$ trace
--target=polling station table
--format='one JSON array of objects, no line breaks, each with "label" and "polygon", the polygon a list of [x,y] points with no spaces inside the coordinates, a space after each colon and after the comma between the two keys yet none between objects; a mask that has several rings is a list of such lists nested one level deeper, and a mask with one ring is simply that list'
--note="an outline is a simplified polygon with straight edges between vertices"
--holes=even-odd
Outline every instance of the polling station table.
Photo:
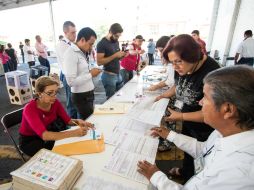
[{"label": "polling station table", "polygon": [[[127,185],[135,189],[145,190],[149,189],[153,189],[151,184],[144,184],[110,173],[103,170],[104,167],[110,159],[115,148],[116,147],[105,143],[105,151],[98,153],[91,154],[75,155],[71,157],[79,159],[83,162],[83,174],[78,180],[75,186],[75,189],[82,189],[83,184],[86,183],[86,179],[90,176],[100,177],[104,179]],[[166,76],[160,72],[165,69],[163,66],[147,66],[143,70],[139,76],[135,75],[134,78],[130,81],[105,103],[125,102],[124,103],[128,104],[130,108],[134,105],[137,100],[144,92],[144,87],[148,76],[153,74],[164,77]],[[100,115],[93,114],[87,121],[95,124],[95,127],[99,128],[102,131],[105,138],[110,136],[113,130],[117,123],[125,114],[104,114]],[[146,94],[147,95],[155,98],[158,94],[154,93]]]}]

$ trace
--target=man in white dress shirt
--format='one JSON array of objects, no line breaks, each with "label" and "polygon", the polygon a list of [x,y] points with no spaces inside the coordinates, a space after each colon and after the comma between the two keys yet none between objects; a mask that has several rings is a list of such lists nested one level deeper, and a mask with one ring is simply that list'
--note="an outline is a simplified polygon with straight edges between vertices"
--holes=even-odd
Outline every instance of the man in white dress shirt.
[{"label": "man in white dress shirt", "polygon": [[64,55],[63,64],[63,72],[65,75],[68,84],[71,88],[72,97],[72,101],[74,105],[78,111],[80,115],[81,119],[86,119],[93,113],[94,107],[93,103],[94,99],[94,85],[91,77],[95,77],[100,74],[101,70],[97,68],[89,69],[88,54],[92,49],[97,37],[96,33],[91,28],[87,27],[80,30],[78,34],[76,43],[71,45],[66,51]]},{"label": "man in white dress shirt", "polygon": [[33,51],[31,46],[30,45],[30,41],[29,39],[25,39],[25,46],[23,48],[24,54],[27,62],[29,66],[30,69],[30,67],[35,65],[35,62],[34,51]]},{"label": "man in white dress shirt", "polygon": [[[251,30],[246,30],[244,34],[244,39],[239,45],[236,52],[235,59],[235,64],[246,64],[250,66],[253,66],[254,62],[254,39],[252,38],[252,34],[253,35]],[[242,57],[239,59],[240,55]]]},{"label": "man in white dress shirt", "polygon": [[56,53],[59,66],[59,67],[61,71],[60,78],[63,83],[64,89],[65,87],[66,97],[66,104],[67,112],[70,117],[75,119],[79,118],[78,112],[77,111],[72,102],[71,97],[71,89],[69,85],[67,83],[65,76],[63,72],[63,67],[62,67],[65,51],[75,42],[76,36],[76,28],[74,23],[70,21],[65,21],[63,25],[63,27],[64,37],[60,40],[59,41],[56,47]]},{"label": "man in white dress shirt", "polygon": [[204,97],[201,101],[204,121],[215,129],[206,142],[199,142],[195,139],[169,130],[164,128],[153,128],[153,135],[165,138],[172,142],[179,148],[188,153],[194,157],[195,175],[184,185],[179,184],[171,180],[154,165],[146,161],[140,161],[138,164],[138,171],[149,179],[154,186],[160,190],[241,190],[254,190],[254,95],[254,69],[250,67],[241,65],[241,66],[226,67],[214,71],[208,74],[204,80]]}]

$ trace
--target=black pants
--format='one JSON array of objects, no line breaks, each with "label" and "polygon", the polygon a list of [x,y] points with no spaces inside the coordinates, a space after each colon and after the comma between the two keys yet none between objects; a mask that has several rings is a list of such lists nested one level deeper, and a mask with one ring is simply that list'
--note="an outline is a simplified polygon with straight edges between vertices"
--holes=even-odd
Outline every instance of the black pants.
[{"label": "black pants", "polygon": [[29,156],[32,156],[36,154],[40,149],[44,148],[49,150],[53,150],[52,149],[54,146],[55,141],[44,141],[38,136],[25,136],[20,134],[19,139],[19,144],[20,148],[23,152]]},{"label": "black pants", "polygon": [[154,61],[154,57],[153,54],[148,53],[149,63],[149,65],[153,65]]},{"label": "black pants", "polygon": [[11,59],[8,61],[8,65],[9,71],[16,71],[17,69],[17,60],[13,59]]},{"label": "black pants", "polygon": [[94,109],[94,91],[88,91],[90,92],[78,93],[72,93],[72,101],[75,107],[78,111],[80,115],[81,119],[86,119],[93,113]]},{"label": "black pants", "polygon": [[242,57],[238,62],[237,64],[245,64],[251,66],[253,66],[254,62],[254,58],[250,57],[251,58],[246,58]]},{"label": "black pants", "polygon": [[42,58],[44,57],[39,56],[38,59],[41,65],[47,67],[48,69],[48,73],[50,73],[50,65],[48,59]]},{"label": "black pants", "polygon": [[32,68],[30,67],[35,65],[35,61],[30,61],[29,63],[28,61],[29,68]]}]

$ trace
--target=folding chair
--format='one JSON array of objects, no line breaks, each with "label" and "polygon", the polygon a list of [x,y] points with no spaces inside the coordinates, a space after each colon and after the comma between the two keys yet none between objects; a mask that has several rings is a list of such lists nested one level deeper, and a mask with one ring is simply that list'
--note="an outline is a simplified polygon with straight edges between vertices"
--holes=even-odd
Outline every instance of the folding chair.
[{"label": "folding chair", "polygon": [[19,148],[10,132],[9,131],[8,129],[13,127],[21,123],[22,119],[23,108],[16,110],[12,112],[6,114],[1,118],[1,122],[4,128],[4,132],[7,133],[7,134],[13,143],[23,162],[27,162],[26,161],[22,152]]}]

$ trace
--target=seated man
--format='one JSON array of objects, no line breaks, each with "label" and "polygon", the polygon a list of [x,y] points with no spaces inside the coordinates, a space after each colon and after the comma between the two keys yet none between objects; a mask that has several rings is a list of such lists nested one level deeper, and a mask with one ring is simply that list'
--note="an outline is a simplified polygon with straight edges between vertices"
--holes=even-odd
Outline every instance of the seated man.
[{"label": "seated man", "polygon": [[164,128],[153,128],[153,135],[165,138],[172,142],[179,148],[193,156],[195,168],[195,175],[183,186],[175,182],[168,179],[166,175],[161,172],[156,166],[146,161],[140,161],[138,164],[138,171],[149,179],[154,186],[161,190],[178,190],[182,189],[187,190],[239,190],[249,190],[254,189],[254,111],[254,69],[247,66],[234,66],[219,69],[212,72],[207,75],[204,80],[204,97],[201,101],[202,106],[202,111],[204,118],[204,122],[208,124],[215,129],[206,142],[198,142],[196,139],[170,131]]}]

